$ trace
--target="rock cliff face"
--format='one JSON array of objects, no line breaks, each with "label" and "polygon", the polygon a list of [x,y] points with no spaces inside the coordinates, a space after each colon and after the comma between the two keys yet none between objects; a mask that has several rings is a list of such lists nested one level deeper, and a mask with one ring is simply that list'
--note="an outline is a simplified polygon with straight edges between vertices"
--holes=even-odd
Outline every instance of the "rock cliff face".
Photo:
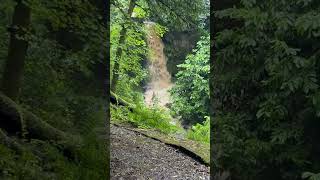
[{"label": "rock cliff face", "polygon": [[168,32],[164,35],[163,39],[164,47],[164,53],[166,54],[167,58],[167,68],[172,77],[173,82],[175,80],[175,76],[179,69],[175,66],[182,63],[183,63],[187,55],[192,52],[192,49],[195,48],[196,44],[200,37],[199,33],[198,32],[194,30],[189,30],[191,31],[184,31],[180,32],[176,31]]}]

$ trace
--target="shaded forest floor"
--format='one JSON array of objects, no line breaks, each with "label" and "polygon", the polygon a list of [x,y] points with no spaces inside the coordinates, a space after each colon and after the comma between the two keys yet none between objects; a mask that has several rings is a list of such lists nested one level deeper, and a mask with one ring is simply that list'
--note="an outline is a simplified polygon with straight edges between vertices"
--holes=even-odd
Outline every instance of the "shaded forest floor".
[{"label": "shaded forest floor", "polygon": [[194,157],[178,148],[174,147],[162,142],[146,136],[141,133],[119,126],[111,125],[111,131],[110,135],[111,141],[111,179],[164,179],[209,179],[209,168]]}]

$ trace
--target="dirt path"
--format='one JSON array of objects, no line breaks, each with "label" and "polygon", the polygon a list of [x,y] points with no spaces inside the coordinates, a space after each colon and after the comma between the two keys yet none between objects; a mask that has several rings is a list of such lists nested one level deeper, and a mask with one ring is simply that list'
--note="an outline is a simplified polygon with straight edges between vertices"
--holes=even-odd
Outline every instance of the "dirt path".
[{"label": "dirt path", "polygon": [[156,180],[185,180],[189,179],[196,180],[209,179],[209,168],[176,149],[161,142],[144,136],[138,133],[119,127],[111,125],[111,180],[145,180],[149,179]]}]

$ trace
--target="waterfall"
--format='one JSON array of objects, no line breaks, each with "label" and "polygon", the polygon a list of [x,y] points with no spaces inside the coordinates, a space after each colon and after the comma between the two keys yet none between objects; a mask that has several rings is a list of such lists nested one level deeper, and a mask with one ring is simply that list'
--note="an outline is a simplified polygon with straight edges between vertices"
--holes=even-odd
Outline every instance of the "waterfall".
[{"label": "waterfall", "polygon": [[147,41],[148,47],[150,51],[148,61],[148,68],[150,76],[150,79],[148,83],[146,90],[144,94],[146,106],[152,106],[155,99],[161,107],[165,107],[170,101],[170,94],[168,91],[173,85],[171,81],[171,76],[167,69],[167,59],[164,52],[164,45],[161,38],[157,34],[155,28],[155,22],[144,22],[147,30]]}]

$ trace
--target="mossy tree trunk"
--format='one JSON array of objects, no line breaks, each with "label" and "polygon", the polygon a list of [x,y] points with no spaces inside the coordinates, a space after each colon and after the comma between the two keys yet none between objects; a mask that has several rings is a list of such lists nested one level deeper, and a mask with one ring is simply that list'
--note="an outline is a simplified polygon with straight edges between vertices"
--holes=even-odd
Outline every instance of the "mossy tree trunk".
[{"label": "mossy tree trunk", "polygon": [[14,100],[16,100],[19,94],[20,87],[23,74],[24,67],[28,46],[28,42],[26,38],[26,35],[29,29],[31,16],[30,8],[21,0],[16,0],[17,4],[15,7],[11,26],[9,29],[10,33],[10,43],[8,53],[8,59],[7,59],[3,76],[2,85],[1,87],[3,92],[9,97]]},{"label": "mossy tree trunk", "polygon": [[78,136],[72,135],[55,128],[32,113],[24,109],[17,104],[11,99],[6,96],[0,92],[0,128],[5,131],[9,135],[13,135],[23,133],[27,139],[36,139],[49,141],[53,141],[61,145],[63,149],[68,157],[73,157],[81,146],[82,139]]},{"label": "mossy tree trunk", "polygon": [[[116,92],[116,88],[119,77],[120,62],[122,55],[122,45],[126,44],[125,43],[126,36],[127,30],[123,23],[120,33],[120,36],[118,46],[116,53],[115,61],[114,66],[112,73],[111,90],[111,91]],[[136,0],[131,0],[129,4],[129,6],[128,10],[127,15],[129,18],[132,16],[133,10],[136,4]]]},{"label": "mossy tree trunk", "polygon": [[110,164],[110,140],[109,136],[110,130],[110,109],[109,105],[110,101],[110,80],[109,76],[105,76],[110,74],[110,32],[110,16],[109,11],[110,7],[110,3],[107,3],[103,0],[92,0],[92,2],[97,8],[102,16],[102,20],[101,24],[106,28],[108,33],[104,40],[103,41],[103,56],[101,60],[101,62],[105,62],[97,66],[102,66],[103,72],[102,74],[101,72],[99,77],[103,77],[103,87],[102,89],[104,93],[103,95],[106,101],[106,118],[105,128],[102,129],[106,130],[104,132],[107,136],[105,144],[106,160],[106,177],[110,177],[110,170],[109,172]]}]

